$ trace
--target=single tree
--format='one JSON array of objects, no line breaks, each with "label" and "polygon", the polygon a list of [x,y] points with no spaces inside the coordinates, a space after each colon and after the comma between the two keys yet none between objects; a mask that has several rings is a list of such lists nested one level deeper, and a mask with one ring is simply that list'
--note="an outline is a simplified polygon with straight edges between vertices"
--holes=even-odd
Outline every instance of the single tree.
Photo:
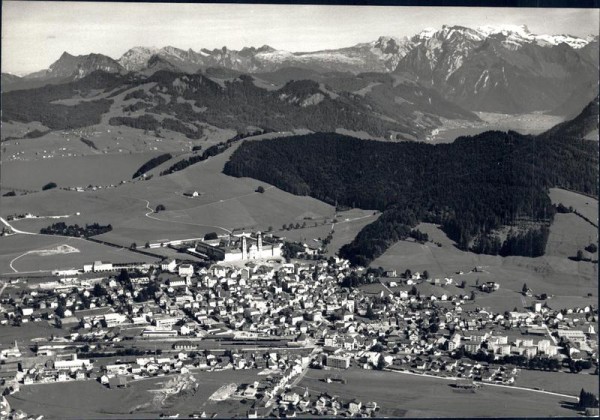
[{"label": "single tree", "polygon": [[218,239],[218,236],[216,232],[210,232],[204,235],[204,240],[211,240]]}]

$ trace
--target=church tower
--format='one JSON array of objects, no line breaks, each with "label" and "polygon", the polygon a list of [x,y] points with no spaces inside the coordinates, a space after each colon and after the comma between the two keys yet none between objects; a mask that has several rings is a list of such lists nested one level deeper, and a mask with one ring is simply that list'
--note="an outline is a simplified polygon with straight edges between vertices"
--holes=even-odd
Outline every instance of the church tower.
[{"label": "church tower", "polygon": [[242,260],[246,260],[248,259],[247,248],[247,242],[245,234],[243,234],[242,237]]},{"label": "church tower", "polygon": [[262,239],[262,235],[260,231],[258,231],[257,234],[257,241],[258,251],[259,257],[262,257],[263,246]]}]

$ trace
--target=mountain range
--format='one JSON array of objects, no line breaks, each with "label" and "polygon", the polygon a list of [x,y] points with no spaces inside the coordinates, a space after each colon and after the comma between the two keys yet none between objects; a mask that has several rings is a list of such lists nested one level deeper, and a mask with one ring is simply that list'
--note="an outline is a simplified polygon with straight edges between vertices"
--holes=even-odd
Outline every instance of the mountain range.
[{"label": "mountain range", "polygon": [[[410,137],[422,135],[424,130],[439,124],[439,118],[477,120],[470,110],[511,114],[542,111],[568,117],[576,115],[598,95],[598,37],[579,38],[567,35],[535,35],[523,26],[481,27],[443,26],[440,30],[427,29],[409,38],[381,37],[374,41],[340,49],[309,52],[288,52],[265,45],[259,48],[182,50],[174,47],[133,47],[117,59],[95,53],[78,56],[65,53],[47,69],[21,77],[2,73],[2,92],[34,88],[50,84],[72,83],[99,71],[119,76],[121,81],[140,83],[158,74],[185,74],[202,86],[212,83],[222,87],[213,91],[230,98],[237,89],[244,88],[249,98],[260,100],[286,94],[282,89],[294,88],[337,105],[347,113],[393,120],[401,126],[374,131],[390,134],[401,128]],[[184,92],[184,97],[195,100],[200,108],[204,99],[195,94]],[[237,80],[242,76],[252,77],[253,82],[223,84]],[[214,99],[211,104],[217,111],[222,103]],[[289,84],[299,80],[307,80],[315,83]],[[348,108],[348,103],[359,108]],[[169,80],[182,79],[168,76]]]}]

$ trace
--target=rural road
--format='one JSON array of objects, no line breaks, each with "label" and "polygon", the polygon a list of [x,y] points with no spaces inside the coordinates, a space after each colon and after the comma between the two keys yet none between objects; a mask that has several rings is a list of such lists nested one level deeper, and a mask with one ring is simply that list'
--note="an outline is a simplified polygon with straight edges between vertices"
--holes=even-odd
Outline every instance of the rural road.
[{"label": "rural road", "polygon": [[14,232],[14,233],[32,235],[36,235],[37,233],[28,232],[19,230],[15,228],[10,224],[4,218],[0,217],[0,221]]},{"label": "rural road", "polygon": [[[149,211],[145,213],[145,216],[151,219],[164,222],[183,224],[208,227],[215,228],[222,230],[228,233],[232,233],[232,231],[228,229],[221,226],[215,225],[210,225],[188,222],[173,220],[165,219],[161,219],[150,215],[156,212],[150,207],[150,202],[145,199],[139,199],[146,202],[146,209]],[[220,200],[218,200],[192,207],[184,210],[192,210],[208,206],[215,204],[219,204],[245,197],[261,193],[254,191],[253,192]],[[274,186],[265,187],[265,191],[275,188]]]},{"label": "rural road", "polygon": [[368,218],[376,216],[372,213],[367,215],[359,217],[358,217],[351,219],[347,219],[336,223],[332,223],[332,230],[333,230],[336,224],[340,224],[353,222],[355,221],[362,220]]},{"label": "rural road", "polygon": [[19,272],[18,270],[14,268],[13,263],[17,260],[31,253],[33,253],[36,251],[27,251],[12,259],[9,264],[10,268],[16,273],[20,273]]},{"label": "rural road", "polygon": [[[155,217],[150,216],[154,213],[154,210],[150,208],[150,201],[143,199],[146,203],[146,207],[149,211],[144,215],[151,219],[163,222],[182,224],[197,226],[201,226],[215,228],[220,229],[228,233],[232,233],[232,231],[226,228],[220,226],[200,224],[196,223],[180,221],[166,219],[162,219]],[[208,204],[213,204],[212,202]]]}]

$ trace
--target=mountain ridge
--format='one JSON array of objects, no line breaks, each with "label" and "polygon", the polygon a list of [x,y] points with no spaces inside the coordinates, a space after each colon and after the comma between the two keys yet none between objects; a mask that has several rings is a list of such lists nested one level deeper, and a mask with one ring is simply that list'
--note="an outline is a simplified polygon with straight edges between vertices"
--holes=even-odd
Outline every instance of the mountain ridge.
[{"label": "mountain ridge", "polygon": [[[65,52],[49,69],[36,72],[19,79],[3,75],[3,90],[6,91],[76,80],[98,70],[121,74],[135,72],[147,76],[161,70],[192,74],[212,68],[221,68],[248,74],[279,73],[279,79],[284,83],[293,79],[284,77],[284,69],[301,69],[297,74],[304,72],[322,74],[334,72],[356,75],[363,73],[410,74],[425,88],[436,90],[445,99],[467,110],[513,114],[542,111],[570,117],[576,114],[597,95],[598,53],[598,36],[583,38],[566,35],[534,35],[524,26],[482,27],[476,28],[444,25],[441,29],[426,29],[411,37],[402,38],[382,36],[373,41],[342,48],[303,52],[291,52],[274,48],[268,45],[231,50],[226,47],[212,49],[186,50],[170,46],[160,47],[133,47],[117,59],[100,54],[74,56]],[[588,89],[596,81],[596,88]]]}]

